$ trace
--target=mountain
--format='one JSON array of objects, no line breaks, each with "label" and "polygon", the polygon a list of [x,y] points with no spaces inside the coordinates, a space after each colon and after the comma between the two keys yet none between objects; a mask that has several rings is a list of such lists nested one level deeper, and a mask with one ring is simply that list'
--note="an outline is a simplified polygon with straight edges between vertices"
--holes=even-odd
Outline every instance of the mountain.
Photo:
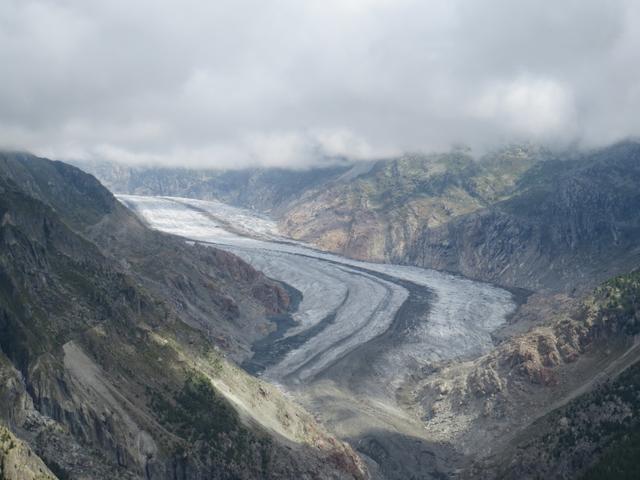
[{"label": "mountain", "polygon": [[52,207],[61,220],[118,262],[120,267],[151,291],[169,300],[180,313],[182,320],[197,328],[207,331],[221,344],[233,344],[228,350],[236,357],[246,355],[248,346],[254,339],[264,335],[271,325],[267,317],[286,308],[289,300],[285,290],[233,256],[221,251],[209,248],[186,246],[183,241],[148,229],[125,207],[93,177],[59,162],[44,162],[30,156],[18,154],[1,158],[0,168],[9,181],[15,180],[28,195]]},{"label": "mountain", "polygon": [[[398,250],[397,242],[412,234],[411,226],[417,226],[425,222],[432,226],[440,225],[456,215],[477,210],[509,195],[520,175],[539,160],[551,156],[549,152],[533,146],[517,146],[501,150],[476,162],[465,150],[433,155],[408,155],[395,159],[353,163],[338,167],[295,171],[279,169],[249,169],[233,171],[144,168],[97,162],[86,162],[77,164],[96,176],[115,193],[180,196],[204,199],[217,199],[234,205],[270,213],[280,219],[284,231],[298,238],[312,241],[326,249],[364,258],[382,260]],[[387,233],[392,226],[396,230],[406,223],[407,232]]]},{"label": "mountain", "polygon": [[476,161],[464,151],[435,155],[407,155],[397,159],[374,162],[369,169],[356,172],[349,178],[333,182],[313,191],[309,191],[281,217],[280,223],[284,230],[295,238],[312,241],[322,248],[358,258],[380,261],[396,261],[404,257],[415,242],[422,228],[436,228],[459,216],[481,210],[511,195],[517,178],[537,161],[549,154],[542,150],[531,147],[512,147]]},{"label": "mountain", "polygon": [[[334,169],[287,172],[275,169],[223,172],[130,169],[104,165],[96,173],[117,192],[214,198],[245,207],[261,209],[275,216],[284,232],[294,238],[311,242],[323,249],[360,259],[410,264],[454,272],[507,286],[531,289],[569,290],[578,286],[590,288],[624,270],[629,263],[638,263],[640,252],[635,241],[640,226],[638,186],[640,145],[634,142],[625,142],[595,151],[554,152],[530,145],[510,146],[490,153],[475,161],[464,149],[435,155],[408,155],[395,159],[361,163]],[[135,177],[146,188],[142,190],[118,179],[123,177]],[[208,178],[236,178],[236,182],[201,180]],[[189,178],[189,188],[175,188],[185,177]]]},{"label": "mountain", "polygon": [[[69,165],[18,153],[1,153],[0,158],[0,425],[0,478],[136,478],[159,479],[239,478],[364,478],[364,467],[349,447],[333,438],[306,412],[270,385],[249,376],[224,357],[245,358],[251,340],[265,335],[273,328],[270,315],[286,311],[289,301],[286,290],[229,253],[189,245],[179,239],[148,230],[93,177]],[[15,477],[10,466],[19,464],[25,475]]]},{"label": "mountain", "polygon": [[524,173],[517,183],[515,192],[508,198],[480,211],[460,216],[441,226],[424,226],[402,260],[408,263],[452,271],[506,285],[535,289],[568,290],[574,288],[589,288],[640,263],[640,193],[640,143],[623,143],[572,159],[553,160],[540,163]]}]

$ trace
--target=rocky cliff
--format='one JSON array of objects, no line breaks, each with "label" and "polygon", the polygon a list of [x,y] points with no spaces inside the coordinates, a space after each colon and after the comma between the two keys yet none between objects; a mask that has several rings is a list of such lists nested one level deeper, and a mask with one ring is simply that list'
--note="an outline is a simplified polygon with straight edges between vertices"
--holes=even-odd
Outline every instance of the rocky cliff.
[{"label": "rocky cliff", "polygon": [[404,257],[416,242],[421,230],[426,227],[435,228],[459,216],[480,210],[510,195],[519,175],[547,153],[531,147],[515,147],[502,150],[477,161],[463,151],[433,155],[406,155],[398,159],[379,161],[323,186],[304,195],[288,208],[281,218],[280,224],[283,230],[295,238],[304,239],[325,249],[362,259],[382,261],[397,260]]}]

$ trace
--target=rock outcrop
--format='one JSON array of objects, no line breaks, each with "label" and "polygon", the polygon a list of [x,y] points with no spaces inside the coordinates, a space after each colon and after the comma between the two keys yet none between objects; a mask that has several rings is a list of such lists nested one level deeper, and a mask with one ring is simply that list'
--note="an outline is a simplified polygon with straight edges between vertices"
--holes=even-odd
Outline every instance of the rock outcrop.
[{"label": "rock outcrop", "polygon": [[57,480],[57,478],[49,469],[41,459],[22,441],[17,438],[7,427],[0,425],[0,479],[5,480]]},{"label": "rock outcrop", "polygon": [[[568,302],[545,323],[503,340],[493,351],[476,359],[431,365],[413,374],[399,392],[400,398],[423,420],[431,438],[449,442],[466,452],[471,460],[462,478],[534,478],[541,473],[552,478],[574,478],[600,459],[614,439],[632,435],[636,426],[638,361],[640,353],[635,337],[640,331],[639,322],[640,274],[636,271],[604,283],[581,301]],[[632,373],[619,375],[627,369]]]}]

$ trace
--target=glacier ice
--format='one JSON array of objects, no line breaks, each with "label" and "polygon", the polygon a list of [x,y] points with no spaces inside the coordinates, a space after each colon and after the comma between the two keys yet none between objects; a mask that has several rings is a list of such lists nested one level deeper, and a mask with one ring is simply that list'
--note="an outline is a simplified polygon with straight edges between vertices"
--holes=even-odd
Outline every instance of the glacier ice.
[{"label": "glacier ice", "polygon": [[427,289],[432,293],[426,320],[412,325],[401,345],[390,345],[380,362],[380,370],[387,373],[389,382],[412,360],[423,362],[482,354],[492,346],[491,332],[503,323],[516,306],[511,293],[495,286],[428,269],[398,265],[363,262],[320,251],[308,245],[284,237],[279,233],[275,222],[251,211],[230,206],[220,202],[168,197],[153,197],[122,195],[118,199],[133,210],[152,227],[197,242],[204,242],[232,252],[274,279],[288,283],[302,292],[303,298],[295,315],[296,326],[288,331],[286,335],[295,335],[316,325],[328,316],[335,314],[334,321],[265,371],[265,376],[279,383],[299,384],[310,381],[337,360],[385,332],[391,326],[398,311],[409,295],[405,282]]}]

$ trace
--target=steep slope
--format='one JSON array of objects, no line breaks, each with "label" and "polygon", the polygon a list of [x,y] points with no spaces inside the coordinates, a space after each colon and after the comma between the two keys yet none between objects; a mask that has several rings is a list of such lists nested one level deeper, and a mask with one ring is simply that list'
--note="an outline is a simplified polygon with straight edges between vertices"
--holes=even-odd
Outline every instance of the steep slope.
[{"label": "steep slope", "polygon": [[[93,179],[72,167],[31,157],[3,156],[0,182],[0,418],[46,462],[52,472],[62,478],[360,478],[365,473],[351,450],[325,433],[309,415],[269,385],[249,377],[226,360],[199,331],[188,325],[190,317],[161,295],[163,287],[152,287],[160,282],[135,269],[138,261],[111,257],[110,252],[125,252],[128,245],[112,245],[109,251],[90,241],[97,225],[128,218],[125,210]],[[215,296],[237,283],[241,292],[261,283],[266,288],[279,288],[234,257],[198,252],[171,238],[154,233],[159,254],[185,255],[195,263],[208,258],[211,264],[202,268],[212,279],[226,270],[225,280],[207,287]],[[225,318],[214,302],[208,311],[216,322]],[[158,278],[170,273],[156,265]],[[253,305],[263,305],[254,298],[246,301]],[[135,224],[141,235],[145,234],[143,225]]]},{"label": "steep slope", "polygon": [[518,183],[516,193],[509,198],[486,209],[458,218],[438,227],[425,226],[402,260],[408,263],[458,272],[473,278],[479,278],[507,285],[536,289],[545,288],[571,290],[576,287],[589,288],[610,277],[640,263],[640,193],[640,144],[624,143],[572,160],[543,162],[527,172]]},{"label": "steep slope", "polygon": [[119,202],[93,177],[60,162],[51,162],[24,154],[0,155],[0,175],[14,179],[34,197],[51,206],[65,223],[113,257],[148,290],[171,301],[172,305],[190,325],[203,331],[235,357],[242,360],[247,354],[249,345],[257,338],[264,336],[273,327],[267,316],[280,313],[287,308],[289,300],[285,290],[236,258],[221,251],[209,248],[189,247],[181,239],[173,238],[148,229],[126,208]]},{"label": "steep slope", "polygon": [[324,249],[367,260],[387,261],[401,259],[415,243],[423,227],[435,228],[459,216],[482,209],[511,194],[515,181],[528,168],[545,155],[544,151],[530,147],[511,147],[476,161],[463,151],[434,155],[407,155],[402,158],[375,162],[370,169],[358,172],[352,177],[337,180],[312,191],[308,191],[283,214],[280,223],[282,229],[293,237],[312,242]]},{"label": "steep slope", "polygon": [[[422,436],[435,445],[453,445],[462,457],[454,461],[459,467],[457,478],[575,478],[592,463],[608,459],[601,454],[619,440],[627,447],[626,462],[634,465],[633,442],[626,443],[625,434],[635,432],[635,376],[615,378],[630,367],[637,372],[640,349],[635,337],[639,331],[638,274],[634,273],[607,282],[583,299],[558,304],[554,313],[543,324],[504,340],[487,354],[468,360],[436,361],[421,365],[410,373],[397,393],[400,404],[423,426]],[[572,405],[569,433],[565,419],[559,423],[565,404]],[[606,395],[598,397],[599,386],[611,381],[614,388],[606,387]],[[607,401],[589,400],[593,395]],[[571,442],[565,442],[567,434],[571,435]]]},{"label": "steep slope", "polygon": [[[592,366],[592,376],[588,388],[583,388],[515,435],[506,434],[503,450],[473,466],[469,473],[469,478],[608,478],[637,478],[640,465],[638,461],[638,416],[640,412],[640,354],[636,337],[640,330],[640,273],[636,271],[613,279],[599,287],[567,316],[555,325],[555,339],[549,334],[546,352],[539,348],[539,358],[547,359],[536,368],[532,356],[519,365],[521,374],[547,372],[538,378],[547,380],[538,389],[549,389],[558,392],[562,387],[559,381],[563,370],[574,378],[590,362],[583,359],[576,362],[575,347],[599,361]],[[503,377],[503,389],[491,398],[494,405],[504,402],[513,386],[507,384],[512,381]],[[564,378],[565,384],[576,380]]]}]

